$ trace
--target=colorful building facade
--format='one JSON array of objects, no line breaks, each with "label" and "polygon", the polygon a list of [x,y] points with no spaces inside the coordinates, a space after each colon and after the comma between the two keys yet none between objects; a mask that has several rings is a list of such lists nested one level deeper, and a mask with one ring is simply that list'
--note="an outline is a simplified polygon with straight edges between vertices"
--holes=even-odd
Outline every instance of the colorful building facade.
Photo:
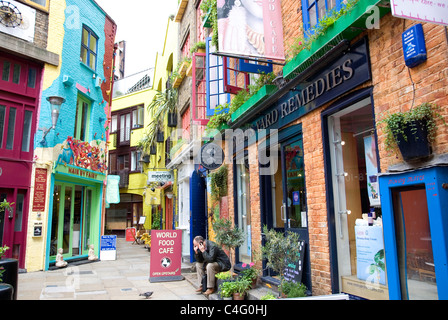
[{"label": "colorful building facade", "polygon": [[105,214],[104,193],[107,170],[108,136],[111,123],[110,112],[114,63],[113,59],[116,24],[95,1],[52,1],[49,5],[50,14],[49,19],[48,50],[57,53],[60,57],[60,64],[56,66],[47,66],[42,81],[42,92],[38,122],[39,129],[34,137],[34,156],[30,208],[30,217],[28,225],[26,267],[28,271],[47,270],[53,266],[58,250],[62,248],[64,260],[87,259],[90,244],[94,246],[95,253],[99,256],[99,247]]}]

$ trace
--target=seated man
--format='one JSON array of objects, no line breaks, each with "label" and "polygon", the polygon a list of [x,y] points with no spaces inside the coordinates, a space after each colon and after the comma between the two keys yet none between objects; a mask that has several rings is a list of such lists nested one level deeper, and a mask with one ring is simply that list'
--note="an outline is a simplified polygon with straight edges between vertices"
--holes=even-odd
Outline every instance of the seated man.
[{"label": "seated man", "polygon": [[203,293],[206,295],[212,294],[215,290],[215,275],[220,272],[228,271],[231,267],[230,259],[229,258],[222,248],[212,241],[206,240],[201,236],[196,236],[193,241],[195,256],[197,262],[196,266],[199,286],[197,292],[202,292],[202,277],[206,271],[207,277],[207,290]]}]

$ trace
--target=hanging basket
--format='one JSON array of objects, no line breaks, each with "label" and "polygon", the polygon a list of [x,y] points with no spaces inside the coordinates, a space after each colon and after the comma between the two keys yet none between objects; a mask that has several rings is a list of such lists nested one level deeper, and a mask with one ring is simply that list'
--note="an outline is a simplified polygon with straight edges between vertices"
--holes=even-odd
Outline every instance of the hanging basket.
[{"label": "hanging basket", "polygon": [[405,161],[411,161],[426,158],[432,154],[432,149],[430,143],[428,139],[428,132],[425,121],[412,121],[409,126],[403,129],[403,132],[395,134],[395,138],[400,151]]},{"label": "hanging basket", "polygon": [[164,132],[162,131],[158,131],[156,135],[156,142],[159,143],[163,143],[164,141]]},{"label": "hanging basket", "polygon": [[177,127],[177,113],[173,112],[169,112],[168,115],[168,127]]},{"label": "hanging basket", "polygon": [[156,155],[157,153],[157,147],[154,145],[150,147],[150,155]]}]

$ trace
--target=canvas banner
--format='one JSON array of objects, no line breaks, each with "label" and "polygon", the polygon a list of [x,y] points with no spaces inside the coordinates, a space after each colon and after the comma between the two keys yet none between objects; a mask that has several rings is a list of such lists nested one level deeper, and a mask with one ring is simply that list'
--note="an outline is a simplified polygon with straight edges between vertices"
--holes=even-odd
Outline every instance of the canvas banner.
[{"label": "canvas banner", "polygon": [[281,6],[281,0],[217,0],[218,12],[218,27],[219,53],[235,56],[244,56],[267,59],[278,60],[285,60],[285,56],[283,42],[283,32]]}]

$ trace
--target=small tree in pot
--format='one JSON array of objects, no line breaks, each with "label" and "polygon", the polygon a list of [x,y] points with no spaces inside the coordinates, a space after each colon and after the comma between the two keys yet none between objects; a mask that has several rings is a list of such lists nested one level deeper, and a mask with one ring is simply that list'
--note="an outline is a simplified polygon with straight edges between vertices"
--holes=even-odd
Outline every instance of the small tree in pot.
[{"label": "small tree in pot", "polygon": [[230,255],[231,267],[230,273],[233,277],[234,269],[234,261],[232,252],[233,252],[235,248],[241,246],[244,242],[244,233],[240,228],[234,227],[230,219],[225,219],[217,218],[213,224],[213,228],[215,233],[215,239],[218,244],[229,250]]}]

